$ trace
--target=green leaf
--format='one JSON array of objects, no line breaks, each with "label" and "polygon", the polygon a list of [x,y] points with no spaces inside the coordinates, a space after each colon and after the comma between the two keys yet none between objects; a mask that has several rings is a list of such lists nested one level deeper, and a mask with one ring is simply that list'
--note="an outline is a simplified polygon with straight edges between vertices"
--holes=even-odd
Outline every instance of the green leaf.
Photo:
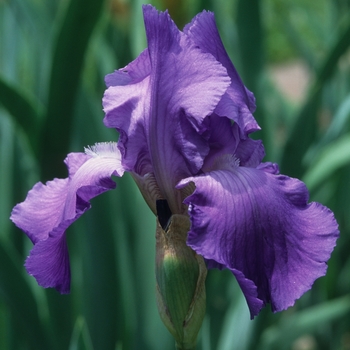
[{"label": "green leaf", "polygon": [[71,343],[70,341],[69,349],[67,350],[78,350],[82,348],[88,350],[92,350],[94,349],[88,329],[85,321],[83,317],[79,316],[76,321],[72,334]]},{"label": "green leaf", "polygon": [[243,70],[242,74],[243,80],[247,87],[255,92],[259,89],[257,89],[258,80],[260,76],[263,65],[262,40],[261,12],[260,4],[260,0],[239,0],[237,6],[237,30],[241,55],[242,66]]},{"label": "green leaf", "polygon": [[297,117],[293,128],[286,143],[283,157],[281,163],[281,170],[282,172],[294,177],[301,177],[305,170],[301,163],[301,161],[309,147],[316,138],[317,130],[317,112],[319,108],[320,96],[325,84],[332,75],[337,66],[339,59],[346,51],[350,45],[350,24],[339,37],[333,48],[329,53],[321,67],[317,75],[315,83],[311,91],[308,99]]},{"label": "green leaf", "polygon": [[304,163],[307,164],[311,163],[312,161],[317,155],[326,145],[334,140],[342,134],[346,130],[346,126],[350,119],[350,96],[347,96],[338,108],[325,134],[319,143],[309,149],[303,160]]},{"label": "green leaf", "polygon": [[100,16],[104,1],[88,0],[71,0],[59,31],[55,47],[51,70],[51,75],[49,89],[48,106],[41,137],[42,167],[42,172],[44,179],[50,179],[55,176],[65,176],[66,170],[62,161],[68,152],[77,93],[80,82],[81,73],[83,68],[85,55],[92,32]]},{"label": "green leaf", "polygon": [[33,98],[29,98],[16,87],[12,86],[0,77],[0,104],[11,114],[18,125],[22,128],[28,139],[34,151],[37,151],[37,140],[42,112],[42,108],[39,103],[39,101],[34,102]]},{"label": "green leaf", "polygon": [[17,257],[17,253],[10,244],[5,244],[5,242],[0,239],[0,294],[5,300],[10,309],[11,312],[17,323],[21,328],[21,333],[25,335],[27,344],[33,349],[54,349],[49,344],[47,333],[39,316],[38,311],[38,306],[31,289],[28,284],[23,275],[23,268],[21,259]]},{"label": "green leaf", "polygon": [[313,190],[319,185],[323,182],[327,180],[334,172],[345,165],[350,163],[350,132],[337,140],[331,143],[324,147],[323,151],[321,151],[316,159],[313,164],[311,164],[303,179],[308,186],[309,190]]},{"label": "green leaf", "polygon": [[285,349],[290,349],[293,341],[304,334],[309,334],[318,329],[323,324],[337,320],[350,314],[350,296],[346,296],[331,301],[325,302],[319,305],[310,307],[302,311],[300,311],[290,315],[278,324],[266,329],[262,337],[259,349],[276,349],[280,350]]},{"label": "green leaf", "polygon": [[249,311],[245,298],[237,282],[231,281],[232,288],[229,289],[229,294],[235,296],[231,301],[226,313],[222,315],[224,321],[221,329],[222,329],[217,349],[223,350],[240,349],[248,349],[248,345],[253,335],[253,331],[255,324],[250,318]]}]

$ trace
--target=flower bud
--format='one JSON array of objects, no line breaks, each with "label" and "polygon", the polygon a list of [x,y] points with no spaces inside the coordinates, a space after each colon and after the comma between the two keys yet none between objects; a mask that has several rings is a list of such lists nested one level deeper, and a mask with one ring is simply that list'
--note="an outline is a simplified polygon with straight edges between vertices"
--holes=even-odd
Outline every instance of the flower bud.
[{"label": "flower bud", "polygon": [[195,348],[197,336],[205,314],[205,305],[206,301],[205,288],[205,280],[207,271],[203,258],[195,253],[191,248],[186,245],[187,234],[190,228],[190,221],[188,217],[183,215],[172,215],[167,225],[162,227],[157,219],[156,240],[156,262],[157,302],[160,315],[163,322],[175,339],[176,343],[177,349],[189,350]]}]

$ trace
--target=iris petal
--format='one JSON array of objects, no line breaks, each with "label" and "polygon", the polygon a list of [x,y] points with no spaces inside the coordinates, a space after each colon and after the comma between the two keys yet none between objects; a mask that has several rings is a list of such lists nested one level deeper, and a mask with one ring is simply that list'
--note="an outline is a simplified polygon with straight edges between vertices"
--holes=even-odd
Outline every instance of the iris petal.
[{"label": "iris petal", "polygon": [[228,74],[231,79],[231,84],[217,106],[215,112],[221,116],[226,116],[236,122],[239,126],[243,136],[260,129],[255,119],[252,114],[256,109],[254,95],[245,87],[229,57],[227,54],[220,37],[215,21],[214,14],[210,12],[203,11],[194,18],[191,23],[184,27],[184,33],[204,52],[212,54],[227,70]]},{"label": "iris petal", "polygon": [[125,67],[105,76],[105,82],[107,87],[114,86],[122,86],[131,84],[135,84],[141,81],[149,75],[151,70],[148,49],[145,49],[135,60],[130,63]]},{"label": "iris petal", "polygon": [[104,120],[106,127],[115,128],[120,132],[118,146],[123,156],[123,165],[128,171],[133,171],[142,176],[152,171],[151,162],[148,147],[147,135],[145,127],[147,118],[149,118],[149,106],[150,102],[149,87],[149,75],[140,81],[126,86],[112,86],[107,89],[104,95],[103,100],[104,110],[106,114]]},{"label": "iris petal", "polygon": [[111,175],[122,176],[124,171],[120,163],[120,153],[115,144],[110,143],[106,144],[99,144],[89,149],[85,153],[72,153],[68,155],[65,161],[69,170],[69,179],[55,179],[44,184],[38,182],[29,193],[25,201],[15,206],[11,215],[11,220],[26,233],[35,245],[26,262],[28,273],[34,276],[40,285],[47,287],[54,287],[62,293],[68,293],[70,280],[69,261],[65,238],[65,230],[86,211],[90,208],[89,200],[105,191],[115,188],[115,182],[111,180]]},{"label": "iris petal", "polygon": [[147,48],[133,61],[125,67],[106,76],[105,81],[108,88],[105,92],[103,99],[103,105],[105,113],[104,124],[108,127],[117,129],[120,134],[118,146],[123,156],[122,163],[126,170],[133,171],[142,176],[152,171],[151,162],[148,149],[147,133],[145,128],[149,114],[150,95],[149,90],[149,78],[151,71],[150,60]]},{"label": "iris petal", "polygon": [[201,131],[203,121],[206,116],[211,114],[230,83],[226,70],[212,55],[201,51],[182,33],[178,30],[168,13],[160,13],[150,6],[144,6],[144,17],[152,70],[151,77],[151,105],[148,132],[149,146],[155,177],[164,196],[167,200],[173,213],[179,213],[181,206],[181,197],[178,193],[174,201],[174,188],[177,182],[182,178],[198,172],[202,165],[203,159],[208,152],[208,148],[196,131]]},{"label": "iris petal", "polygon": [[248,137],[242,138],[240,129],[237,123],[232,124],[232,123],[227,117],[220,117],[214,114],[206,119],[207,130],[205,134],[209,144],[210,150],[205,160],[202,170],[205,172],[210,171],[217,158],[229,154],[234,154],[237,159],[238,159],[241,166],[256,167],[260,164],[265,155],[265,151],[262,142],[259,140],[253,140]]},{"label": "iris petal", "polygon": [[106,81],[109,86],[105,94],[103,103],[106,114],[105,122],[107,126],[116,128],[120,132],[119,147],[123,157],[122,162],[126,169],[140,176],[153,173],[163,197],[167,199],[173,213],[180,213],[182,206],[181,195],[173,189],[180,179],[197,173],[203,164],[203,160],[209,150],[205,141],[199,134],[205,130],[204,119],[213,112],[231,82],[226,70],[211,54],[203,52],[177,28],[167,12],[159,12],[150,5],[145,5],[143,9],[148,47],[136,60],[123,69],[107,77]]},{"label": "iris petal", "polygon": [[[258,313],[256,298],[260,299],[262,304],[271,303],[272,311],[280,311],[294,304],[295,300],[308,290],[316,279],[324,275],[327,267],[326,262],[329,258],[339,233],[337,224],[331,211],[318,203],[308,204],[308,191],[301,181],[280,175],[275,175],[263,169],[239,167],[233,161],[221,169],[196,177],[191,177],[180,182],[179,188],[191,181],[195,183],[196,189],[184,202],[189,205],[189,213],[191,217],[191,229],[188,235],[188,245],[203,257],[212,261],[211,266],[230,269],[238,278],[253,317]],[[256,287],[257,294],[250,285],[251,281]],[[236,270],[243,274],[238,276]]]}]

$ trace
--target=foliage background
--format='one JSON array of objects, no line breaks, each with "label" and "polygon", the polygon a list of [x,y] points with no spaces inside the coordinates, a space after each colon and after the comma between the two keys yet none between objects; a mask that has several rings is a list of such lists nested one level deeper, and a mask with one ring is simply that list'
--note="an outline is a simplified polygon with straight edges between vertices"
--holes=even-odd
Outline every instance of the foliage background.
[{"label": "foliage background", "polygon": [[[26,274],[23,264],[32,244],[8,219],[13,206],[24,199],[27,192],[36,182],[66,176],[63,160],[67,152],[82,151],[83,147],[99,141],[117,140],[116,132],[103,127],[101,101],[104,90],[104,76],[134,59],[146,46],[140,0],[0,0],[0,349],[97,349],[174,349],[173,341],[160,321],[155,304],[154,249],[155,220],[130,178],[126,176],[117,180],[118,189],[92,200],[93,208],[68,230],[72,270],[72,289],[70,295],[61,296],[53,290],[45,290],[37,286],[35,280]],[[279,162],[282,173],[303,178],[310,190],[310,199],[322,202],[333,210],[340,225],[341,237],[329,263],[327,276],[317,280],[312,289],[296,302],[295,306],[278,314],[272,314],[268,307],[254,320],[250,321],[246,303],[233,277],[228,272],[210,271],[207,282],[207,313],[198,342],[198,349],[208,350],[251,349],[290,349],[294,350],[331,349],[350,349],[350,217],[349,213],[350,179],[350,0],[187,0],[154,0],[153,4],[163,11],[166,7],[180,28],[197,13],[205,9],[214,11],[224,43],[244,82],[256,95],[258,108],[256,117],[263,130],[256,135],[264,141],[268,160]],[[295,101],[283,93],[272,74],[274,67],[291,61],[301,63],[307,73],[307,89],[298,92],[302,97]]]}]

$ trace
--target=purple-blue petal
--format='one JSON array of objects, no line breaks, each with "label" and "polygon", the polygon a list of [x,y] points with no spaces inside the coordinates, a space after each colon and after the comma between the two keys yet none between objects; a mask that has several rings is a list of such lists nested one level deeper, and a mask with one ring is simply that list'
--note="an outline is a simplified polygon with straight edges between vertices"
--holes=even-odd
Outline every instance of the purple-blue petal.
[{"label": "purple-blue petal", "polygon": [[205,172],[210,171],[218,158],[230,154],[234,154],[241,166],[251,167],[255,167],[259,166],[265,154],[264,146],[260,140],[253,140],[248,137],[242,138],[240,129],[237,123],[232,124],[232,123],[227,117],[220,117],[214,114],[206,118],[205,122],[207,127],[207,131],[203,134],[207,139],[210,149],[209,153],[205,159],[202,169]]},{"label": "purple-blue petal", "polygon": [[203,137],[207,140],[209,147],[209,152],[204,161],[202,169],[204,171],[208,171],[217,158],[222,156],[226,154],[234,154],[236,150],[239,143],[239,138],[235,137],[232,126],[232,121],[225,117],[220,117],[215,114],[212,114],[206,118],[205,123],[207,130],[203,133]]},{"label": "purple-blue petal", "polygon": [[210,12],[204,11],[194,18],[191,23],[184,27],[184,31],[194,43],[200,47],[203,51],[211,54],[226,68],[231,80],[231,84],[215,110],[216,114],[227,117],[235,121],[239,126],[243,136],[260,129],[255,119],[252,114],[256,109],[254,95],[245,87],[227,53],[221,40],[215,21],[214,14]]},{"label": "purple-blue petal", "polygon": [[129,170],[141,176],[153,173],[163,197],[167,199],[173,213],[179,213],[182,209],[181,195],[173,189],[180,179],[197,173],[202,167],[204,158],[209,152],[208,146],[200,134],[205,131],[204,119],[213,112],[230,84],[226,69],[210,54],[202,51],[177,28],[167,12],[159,12],[150,5],[145,5],[143,9],[148,47],[136,60],[124,69],[114,73],[106,79],[109,86],[104,96],[103,105],[106,113],[105,124],[109,127],[114,127],[120,132],[119,147],[123,156],[122,163]]},{"label": "purple-blue petal", "polygon": [[120,134],[118,146],[123,156],[122,163],[126,170],[133,171],[142,176],[152,171],[151,162],[148,149],[147,133],[145,127],[149,112],[150,97],[149,90],[149,77],[151,73],[150,59],[147,48],[133,61],[125,67],[110,74],[105,77],[105,81],[108,88],[105,92],[103,99],[103,105],[105,113],[104,124],[108,127],[117,129]]},{"label": "purple-blue petal", "polygon": [[69,177],[65,179],[55,179],[44,184],[38,182],[29,192],[25,201],[15,206],[11,215],[11,220],[28,235],[35,245],[26,261],[27,272],[36,278],[39,284],[44,287],[53,287],[62,293],[68,293],[70,281],[69,260],[65,237],[65,230],[86,211],[90,208],[90,199],[108,190],[115,188],[115,183],[110,176],[122,176],[124,171],[120,161],[121,156],[116,144],[99,144],[86,150],[86,153],[72,153],[68,155],[65,161],[69,171]]},{"label": "purple-blue petal", "polygon": [[131,84],[135,84],[141,81],[149,75],[151,70],[149,56],[148,51],[146,48],[135,60],[130,63],[125,67],[105,76],[105,82],[107,87],[114,86],[122,86]]},{"label": "purple-blue petal", "polygon": [[107,127],[114,128],[118,130],[120,134],[118,144],[120,150],[123,157],[122,161],[123,165],[127,170],[135,172],[140,175],[144,175],[152,170],[151,162],[148,148],[147,131],[145,127],[147,119],[149,115],[150,96],[149,91],[149,75],[142,80],[126,86],[110,86],[105,92],[103,99],[103,103],[105,115],[104,122]]},{"label": "purple-blue petal", "polygon": [[232,126],[234,137],[239,140],[237,147],[234,153],[239,160],[240,166],[251,167],[258,167],[265,156],[265,150],[261,140],[254,140],[248,137],[243,139],[237,123]]},{"label": "purple-blue petal", "polygon": [[144,6],[144,17],[152,70],[151,79],[151,105],[148,129],[149,146],[154,172],[157,182],[173,213],[178,213],[182,206],[180,194],[174,198],[174,187],[181,178],[197,173],[201,168],[204,156],[210,151],[195,130],[201,132],[203,121],[207,115],[211,114],[230,83],[226,70],[212,55],[200,51],[184,34],[179,31],[167,13],[160,13],[150,6]]},{"label": "purple-blue petal", "polygon": [[55,288],[62,294],[66,294],[70,292],[70,267],[68,249],[65,234],[62,234],[69,225],[69,224],[75,220],[69,220],[59,225],[60,226],[55,230],[56,236],[52,232],[49,237],[45,240],[38,241],[34,246],[26,260],[25,265],[27,272],[34,277],[39,285],[45,288]]},{"label": "purple-blue petal", "polygon": [[[208,265],[230,269],[238,278],[253,317],[258,314],[257,297],[261,302],[261,306],[270,302],[273,311],[280,311],[294,304],[294,301],[309,289],[315,280],[325,274],[327,267],[326,263],[329,258],[339,234],[338,226],[331,211],[317,202],[308,204],[308,191],[301,181],[256,168],[238,167],[237,162],[231,161],[220,169],[195,177],[191,177],[180,182],[179,188],[192,181],[196,184],[195,192],[184,200],[189,206],[189,212],[191,219],[191,229],[188,235],[188,245],[207,260],[215,261]],[[252,282],[256,287],[256,292],[251,286]]]}]

